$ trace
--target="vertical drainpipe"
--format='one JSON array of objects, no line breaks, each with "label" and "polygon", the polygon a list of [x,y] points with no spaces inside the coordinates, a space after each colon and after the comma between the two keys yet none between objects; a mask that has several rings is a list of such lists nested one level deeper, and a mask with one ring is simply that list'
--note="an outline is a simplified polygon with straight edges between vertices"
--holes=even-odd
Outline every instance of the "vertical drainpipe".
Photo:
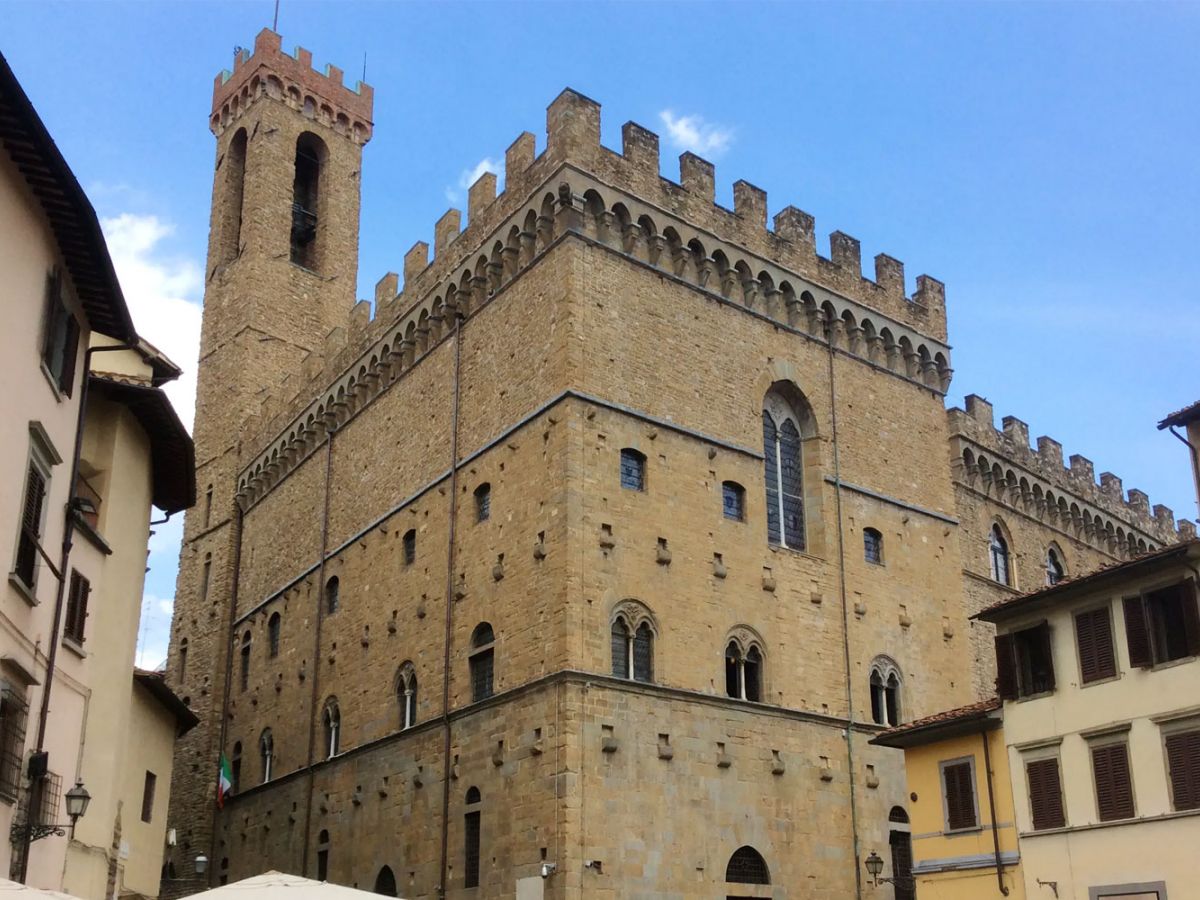
[{"label": "vertical drainpipe", "polygon": [[321,641],[326,599],[324,591],[325,585],[326,558],[328,553],[328,540],[333,438],[337,431],[336,419],[326,436],[326,458],[320,538],[320,551],[317,580],[317,609],[314,642],[310,715],[307,755],[307,791],[302,858],[302,872],[308,872],[312,811],[315,788],[315,772],[314,763],[317,722],[320,713],[318,709],[321,662]]},{"label": "vertical drainpipe", "polygon": [[990,757],[990,743],[987,730],[982,730],[980,734],[983,746],[992,834],[994,850],[994,858],[999,891],[1002,896],[1009,896],[1009,889],[1004,885],[1002,857],[999,842],[993,786],[993,772]]},{"label": "vertical drainpipe", "polygon": [[861,856],[856,795],[856,778],[853,742],[854,705],[849,632],[849,618],[842,510],[839,452],[837,429],[837,410],[834,369],[833,322],[825,321],[825,336],[828,348],[828,372],[831,421],[831,439],[833,451],[837,530],[840,592],[843,626],[843,652],[847,709],[846,750],[849,780],[849,791],[855,878],[855,898],[862,899],[862,887]]},{"label": "vertical drainpipe", "polygon": [[441,839],[438,896],[445,897],[447,892],[449,812],[450,804],[450,765],[452,742],[450,715],[450,684],[453,591],[458,485],[458,425],[459,419],[462,321],[458,309],[454,309],[454,361],[452,398],[449,521],[448,525],[445,603],[442,702],[443,745]]}]

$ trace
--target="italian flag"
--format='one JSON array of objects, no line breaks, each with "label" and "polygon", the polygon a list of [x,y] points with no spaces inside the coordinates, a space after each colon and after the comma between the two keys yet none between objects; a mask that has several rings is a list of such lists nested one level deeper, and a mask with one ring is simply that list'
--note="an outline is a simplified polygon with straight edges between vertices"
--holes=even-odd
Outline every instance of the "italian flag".
[{"label": "italian flag", "polygon": [[223,808],[224,798],[232,792],[232,775],[230,765],[224,753],[221,753],[219,761],[219,769],[216,801],[218,808]]}]

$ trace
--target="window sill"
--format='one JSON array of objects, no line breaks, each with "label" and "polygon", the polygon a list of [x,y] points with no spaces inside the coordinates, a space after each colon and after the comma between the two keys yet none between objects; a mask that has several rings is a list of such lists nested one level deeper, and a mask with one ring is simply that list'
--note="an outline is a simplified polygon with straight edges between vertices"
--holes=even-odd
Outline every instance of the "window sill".
[{"label": "window sill", "polygon": [[70,636],[64,634],[61,640],[61,644],[82,659],[86,659],[89,654],[84,649],[81,642]]},{"label": "window sill", "polygon": [[1085,689],[1100,685],[1112,683],[1120,680],[1122,676],[1121,672],[1114,675],[1096,679],[1089,681],[1084,681],[1080,678],[1079,689]]},{"label": "window sill", "polygon": [[813,554],[806,550],[803,550],[772,542],[768,542],[768,549],[774,552],[781,552],[803,557],[818,562],[825,562],[824,558]]},{"label": "window sill", "polygon": [[73,512],[74,523],[78,531],[86,537],[93,546],[105,555],[112,555],[113,551],[112,549],[98,531],[92,527],[82,515],[77,512]]},{"label": "window sill", "polygon": [[1014,702],[1020,703],[1037,700],[1053,696],[1056,691],[1052,689],[1024,695],[1018,696]]},{"label": "window sill", "polygon": [[26,585],[23,579],[14,572],[9,574],[9,583],[25,600],[31,606],[38,606],[39,602],[36,597],[35,590],[35,586]]},{"label": "window sill", "polygon": [[1157,672],[1183,665],[1196,661],[1197,657],[1192,655],[1157,663],[1148,669],[1152,672]]},{"label": "window sill", "polygon": [[969,828],[953,829],[945,829],[942,834],[944,837],[953,838],[963,836],[976,835],[982,833],[983,828],[980,824]]}]

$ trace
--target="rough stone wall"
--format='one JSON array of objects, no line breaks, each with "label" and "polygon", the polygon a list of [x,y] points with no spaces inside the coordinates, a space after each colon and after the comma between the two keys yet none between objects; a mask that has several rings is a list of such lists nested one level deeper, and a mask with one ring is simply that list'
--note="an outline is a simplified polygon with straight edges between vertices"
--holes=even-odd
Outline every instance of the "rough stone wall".
[{"label": "rough stone wall", "polygon": [[[448,894],[462,896],[462,808],[469,785],[483,792],[482,896],[511,896],[526,877],[553,897],[717,894],[730,852],[749,842],[767,857],[775,883],[754,896],[846,897],[854,887],[854,814],[861,852],[886,851],[888,810],[906,801],[900,755],[870,746],[869,669],[878,656],[894,661],[904,678],[901,713],[907,719],[965,702],[988,689],[983,637],[966,617],[1002,588],[986,582],[979,538],[1015,491],[1027,508],[1020,481],[1001,472],[994,491],[974,485],[962,450],[1015,460],[1053,486],[1076,533],[1058,537],[1072,573],[1105,560],[1105,514],[1146,541],[1166,540],[1165,515],[1140,517],[1091,489],[1083,462],[1066,477],[1024,455],[942,405],[950,377],[942,285],[924,276],[909,299],[900,262],[878,256],[874,281],[862,278],[857,240],[834,232],[828,259],[816,254],[812,218],[789,206],[766,228],[766,194],[740,181],[733,211],[715,206],[712,165],[685,153],[678,185],[659,176],[657,137],[630,123],[619,154],[599,145],[599,107],[570,90],[550,104],[545,152],[524,134],[508,149],[505,193],[488,174],[470,189],[467,229],[453,210],[437,222],[433,252],[421,241],[404,258],[404,293],[392,273],[349,313],[354,258],[315,304],[302,290],[312,274],[249,254],[211,270],[197,428],[220,457],[218,492],[227,522],[235,495],[245,512],[233,623],[223,622],[233,586],[231,531],[188,523],[175,639],[199,630],[206,649],[188,660],[209,678],[203,709],[207,739],[181,751],[192,773],[172,814],[207,818],[226,653],[234,662],[224,752],[241,745],[242,789],[219,820],[213,872],[231,880],[271,867],[315,875],[322,831],[329,832],[330,879],[370,889],[381,865],[392,867],[402,896],[435,896],[440,873],[442,787],[450,783]],[[815,434],[804,442],[805,553],[771,547],[766,540],[761,411],[774,383],[791,384],[811,409]],[[654,685],[631,684],[610,676],[613,610],[628,602],[647,612],[655,630]],[[241,122],[262,115],[278,149],[309,123],[301,106],[267,97],[235,111],[227,88],[214,127],[225,147]],[[725,698],[724,648],[731,634],[759,641],[765,654],[763,705]],[[485,620],[495,630],[495,698],[472,704],[468,679],[471,631]],[[1005,509],[1022,586],[1036,583],[1035,550],[1053,527]],[[346,237],[359,202],[349,176],[321,212]],[[397,673],[409,661],[418,680],[417,726],[401,732]],[[629,446],[647,456],[646,491],[621,489],[618,454]],[[361,144],[332,120],[331,153],[331,170],[347,175]],[[341,711],[341,754],[325,760],[320,715],[331,697]],[[195,599],[197,565],[207,551],[222,575],[206,605]],[[315,311],[280,342],[258,333],[295,306]],[[721,483],[745,487],[746,522],[722,515]],[[259,737],[272,729],[273,780],[260,787]],[[221,187],[217,176],[213,254],[228,246]],[[864,560],[863,529],[884,534],[882,565]],[[473,491],[491,484],[491,518],[476,522]],[[257,168],[252,139],[245,170],[268,185],[275,168]],[[322,585],[338,576],[339,609],[327,610]],[[403,534],[416,530],[416,561],[403,562]],[[281,615],[279,655],[270,655],[269,622]],[[241,688],[241,645],[250,637],[246,689]],[[542,860],[558,863],[559,875],[537,879]]]},{"label": "rough stone wall", "polygon": [[[179,741],[172,787],[170,818],[179,831],[178,868],[188,868],[197,852],[209,853],[230,612],[238,540],[234,496],[244,422],[261,407],[265,394],[302,366],[305,352],[321,348],[328,332],[344,321],[352,303],[356,275],[361,149],[370,132],[348,130],[321,109],[309,117],[304,111],[304,95],[293,96],[282,87],[299,63],[279,52],[278,37],[264,32],[255,48],[253,80],[246,68],[233,81],[219,77],[215,88],[212,126],[217,142],[194,436],[201,501],[186,514],[168,668],[171,687],[188,700],[202,723]],[[309,271],[291,263],[289,253],[297,140],[302,132],[316,136],[324,146],[318,194],[318,271]],[[350,93],[314,73],[302,80],[307,90],[327,83],[326,106]],[[363,102],[349,101],[353,113],[363,114]]]}]

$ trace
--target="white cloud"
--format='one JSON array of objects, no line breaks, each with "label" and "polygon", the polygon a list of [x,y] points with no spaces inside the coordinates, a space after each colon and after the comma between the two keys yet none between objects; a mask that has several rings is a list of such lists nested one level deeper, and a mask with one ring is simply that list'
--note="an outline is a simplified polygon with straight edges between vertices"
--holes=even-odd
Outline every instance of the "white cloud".
[{"label": "white cloud", "polygon": [[484,173],[490,172],[498,176],[498,191],[502,191],[502,170],[499,162],[486,156],[473,167],[463,170],[455,186],[446,188],[445,193],[449,203],[459,203],[469,189]]},{"label": "white cloud", "polygon": [[708,122],[698,114],[676,115],[670,108],[660,112],[659,116],[665,128],[668,141],[676,148],[693,151],[698,154],[716,156],[727,150],[735,136],[732,128]]},{"label": "white cloud", "polygon": [[202,267],[193,260],[170,255],[161,248],[161,241],[173,233],[173,226],[153,215],[125,213],[101,221],[117,274],[139,335],[153,344],[183,369],[183,376],[164,387],[181,419],[190,430],[193,420],[201,320]]},{"label": "white cloud", "polygon": [[146,592],[143,599],[135,665],[141,668],[152,670],[162,667],[167,658],[173,601],[161,599]]}]

